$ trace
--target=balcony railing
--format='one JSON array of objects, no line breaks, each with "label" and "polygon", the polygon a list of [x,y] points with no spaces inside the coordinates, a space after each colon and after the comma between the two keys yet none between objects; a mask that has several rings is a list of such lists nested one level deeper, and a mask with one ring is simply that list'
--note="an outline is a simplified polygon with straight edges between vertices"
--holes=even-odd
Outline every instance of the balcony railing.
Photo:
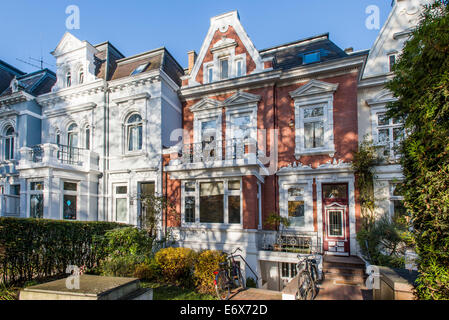
[{"label": "balcony railing", "polygon": [[98,170],[99,162],[99,158],[98,154],[89,150],[64,145],[48,144],[41,145],[37,145],[30,148],[24,147],[20,149],[21,157],[19,164],[19,169],[22,169],[44,165],[51,165],[55,166],[62,165],[67,165],[79,167],[82,167],[87,170],[92,170],[90,169]]},{"label": "balcony railing", "polygon": [[182,147],[180,157],[182,164],[228,160],[235,160],[244,159],[251,155],[256,156],[258,148],[257,146],[257,142],[252,142],[247,139],[231,139],[229,140],[216,140],[216,141],[187,144]]},{"label": "balcony railing", "polygon": [[273,232],[267,231],[262,231],[259,240],[259,249],[262,250],[269,251],[286,252],[302,254],[307,254],[314,253],[319,254],[322,252],[321,239],[315,232],[300,232],[292,230],[284,230],[282,231]]}]

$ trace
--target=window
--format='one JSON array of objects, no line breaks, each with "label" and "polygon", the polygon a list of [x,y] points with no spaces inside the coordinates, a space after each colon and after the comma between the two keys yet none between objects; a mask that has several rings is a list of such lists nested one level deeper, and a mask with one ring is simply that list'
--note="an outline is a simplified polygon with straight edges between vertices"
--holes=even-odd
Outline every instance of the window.
[{"label": "window", "polygon": [[66,77],[66,87],[70,87],[72,83],[71,78],[71,73],[69,72],[67,72]]},{"label": "window", "polygon": [[114,218],[116,222],[128,223],[128,187],[125,185],[114,185],[114,205],[113,203],[115,216]]},{"label": "window", "polygon": [[241,224],[241,180],[225,180],[223,181],[191,182],[185,182],[183,193],[183,211],[184,223],[213,223],[238,225]]},{"label": "window", "polygon": [[13,127],[11,126],[10,126],[6,128],[4,142],[4,159],[6,160],[10,160],[14,159],[14,138],[15,132]]},{"label": "window", "polygon": [[207,80],[208,83],[212,83],[214,79],[213,78],[213,66],[210,66],[206,68]]},{"label": "window", "polygon": [[77,218],[77,194],[78,184],[74,182],[63,182],[63,219],[66,220],[76,220]]},{"label": "window", "polygon": [[30,217],[33,218],[43,218],[43,211],[44,199],[43,195],[44,185],[43,181],[39,181],[35,182],[30,182]]},{"label": "window", "polygon": [[317,62],[321,61],[320,60],[320,52],[312,52],[314,53],[310,53],[304,54],[303,59],[303,64],[307,64]]},{"label": "window", "polygon": [[90,128],[88,125],[85,129],[85,148],[88,150],[90,150]]},{"label": "window", "polygon": [[56,133],[56,141],[55,141],[57,145],[60,145],[61,143],[61,134],[59,130],[57,130]]},{"label": "window", "polygon": [[389,58],[389,71],[392,72],[393,70],[393,68],[396,62],[396,55],[392,54],[394,55],[390,55]]},{"label": "window", "polygon": [[138,74],[144,71],[146,68],[148,64],[143,64],[141,65],[140,65],[132,71],[131,76],[134,75]]},{"label": "window", "polygon": [[304,114],[303,118],[304,124],[304,148],[307,149],[324,148],[324,107],[320,106],[321,107],[308,107],[304,108]]},{"label": "window", "polygon": [[224,80],[229,78],[229,63],[228,59],[224,59],[220,60],[220,76],[221,80]]},{"label": "window", "polygon": [[290,221],[290,227],[305,227],[305,209],[304,192],[304,188],[295,187],[291,187],[288,191],[288,218]]},{"label": "window", "polygon": [[78,126],[74,123],[68,127],[67,135],[68,147],[70,148],[74,148],[78,147]]},{"label": "window", "polygon": [[84,80],[84,72],[82,68],[81,68],[78,75],[78,82],[79,84],[83,84]]},{"label": "window", "polygon": [[388,118],[385,113],[377,113],[377,137],[378,145],[383,147],[383,156],[390,158],[394,158],[399,156],[399,148],[404,136],[403,124],[403,120],[395,118],[389,119]]},{"label": "window", "polygon": [[149,212],[147,206],[148,200],[152,200],[155,195],[155,182],[142,182],[139,184],[140,190],[140,198],[139,196],[140,207],[141,225],[144,226],[148,223],[147,222],[149,217],[150,216],[146,214]]},{"label": "window", "polygon": [[236,76],[239,77],[243,76],[244,75],[243,68],[243,61],[241,60],[237,60],[236,65]]},{"label": "window", "polygon": [[281,278],[284,280],[290,280],[297,276],[297,265],[294,263],[281,263]]},{"label": "window", "polygon": [[399,192],[398,183],[390,183],[390,213],[391,217],[395,217],[406,216],[407,212],[404,205],[404,199],[403,195]]},{"label": "window", "polygon": [[127,150],[132,152],[133,151],[137,151],[142,150],[142,128],[143,122],[141,116],[137,114],[134,114],[129,117],[126,125],[127,143]]}]

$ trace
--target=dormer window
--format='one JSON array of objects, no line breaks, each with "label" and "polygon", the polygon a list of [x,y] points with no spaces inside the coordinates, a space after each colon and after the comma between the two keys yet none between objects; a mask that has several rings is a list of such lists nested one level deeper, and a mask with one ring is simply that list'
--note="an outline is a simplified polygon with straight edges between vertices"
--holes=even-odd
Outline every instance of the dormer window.
[{"label": "dormer window", "polygon": [[70,87],[72,83],[71,73],[69,72],[67,72],[66,77],[66,87]]},{"label": "dormer window", "polygon": [[84,73],[83,69],[80,69],[78,77],[78,82],[79,84],[83,84],[84,80]]},{"label": "dormer window", "polygon": [[140,65],[136,68],[135,68],[131,74],[131,76],[136,75],[144,71],[146,68],[148,64],[144,64]]},{"label": "dormer window", "polygon": [[221,80],[225,80],[229,78],[229,63],[228,59],[221,59],[220,62],[220,78]]},{"label": "dormer window", "polygon": [[304,54],[303,59],[303,64],[308,64],[318,62],[320,61],[320,52],[311,52],[313,53],[308,53]]}]

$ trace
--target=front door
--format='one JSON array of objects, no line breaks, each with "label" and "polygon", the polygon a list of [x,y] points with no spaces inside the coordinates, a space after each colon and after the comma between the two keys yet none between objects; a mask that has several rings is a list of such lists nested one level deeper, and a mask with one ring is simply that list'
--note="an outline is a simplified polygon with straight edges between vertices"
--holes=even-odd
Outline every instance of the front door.
[{"label": "front door", "polygon": [[324,243],[323,241],[324,250],[327,254],[340,255],[349,255],[350,253],[349,231],[348,198],[348,184],[323,184],[322,189],[323,217]]}]

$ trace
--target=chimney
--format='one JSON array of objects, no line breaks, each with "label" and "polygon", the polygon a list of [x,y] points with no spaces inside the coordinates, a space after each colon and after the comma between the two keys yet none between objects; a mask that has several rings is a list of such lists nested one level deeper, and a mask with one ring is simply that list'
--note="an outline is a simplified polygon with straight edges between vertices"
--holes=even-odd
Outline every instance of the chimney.
[{"label": "chimney", "polygon": [[188,70],[189,74],[190,74],[195,64],[197,56],[197,53],[194,51],[189,51],[188,54]]},{"label": "chimney", "polygon": [[353,52],[354,51],[353,47],[348,47],[350,48],[346,48],[345,51],[344,49],[345,53],[349,54]]}]

